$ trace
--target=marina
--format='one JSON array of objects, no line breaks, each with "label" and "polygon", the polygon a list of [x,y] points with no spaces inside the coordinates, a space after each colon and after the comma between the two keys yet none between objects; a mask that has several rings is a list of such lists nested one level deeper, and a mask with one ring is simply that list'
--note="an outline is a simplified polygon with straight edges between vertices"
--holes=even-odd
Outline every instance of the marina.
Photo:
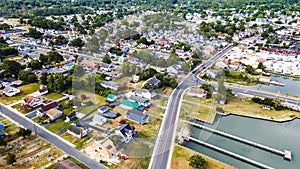
[{"label": "marina", "polygon": [[[256,164],[256,162],[272,168],[288,168],[286,169],[300,168],[300,152],[297,148],[297,146],[300,141],[300,136],[292,133],[299,131],[300,127],[300,120],[296,119],[291,121],[279,123],[270,121],[244,117],[233,115],[223,116],[218,114],[213,124],[208,124],[201,121],[197,121],[186,123],[190,125],[191,136],[187,136],[186,140],[182,145],[223,162],[238,168],[247,169],[265,168]],[[244,160],[244,158],[249,159],[251,160]]]}]

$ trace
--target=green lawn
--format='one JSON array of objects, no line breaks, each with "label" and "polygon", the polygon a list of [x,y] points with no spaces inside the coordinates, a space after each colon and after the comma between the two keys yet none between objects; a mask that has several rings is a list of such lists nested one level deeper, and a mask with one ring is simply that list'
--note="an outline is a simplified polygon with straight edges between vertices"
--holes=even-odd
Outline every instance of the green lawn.
[{"label": "green lawn", "polygon": [[60,104],[59,109],[66,115],[67,115],[71,114],[72,110],[72,105],[68,104],[68,100],[65,100],[59,103],[59,106]]},{"label": "green lawn", "polygon": [[275,109],[269,110],[265,110],[261,108],[263,105],[256,103],[252,102],[251,98],[247,99],[233,98],[228,98],[227,101],[228,103],[222,108],[226,111],[225,112],[242,115],[247,116],[260,118],[273,120],[278,121],[288,120],[294,117],[300,117],[300,112],[290,110],[286,109],[278,111],[274,110]]},{"label": "green lawn", "polygon": [[47,126],[46,127],[46,128],[54,133],[56,133],[66,128],[67,127],[71,124],[79,120],[77,119],[76,119],[66,123],[63,119],[60,119],[55,122]]},{"label": "green lawn", "polygon": [[15,96],[9,97],[4,96],[4,94],[1,98],[0,96],[0,102],[4,103],[5,104],[9,104],[15,101],[21,100],[23,97],[27,95],[35,92],[39,90],[39,88],[40,84],[38,83],[32,83],[30,84],[29,84],[18,87],[21,91],[20,93]]},{"label": "green lawn", "polygon": [[82,149],[82,148],[87,142],[89,140],[92,138],[92,134],[90,133],[86,136],[80,139],[78,138],[76,138],[67,132],[66,132],[62,134],[61,137],[68,141],[72,143],[76,146],[77,149]]},{"label": "green lawn", "polygon": [[54,92],[50,92],[52,93],[49,93],[43,96],[48,99],[55,100],[62,98],[64,95],[63,95],[59,93]]},{"label": "green lawn", "polygon": [[224,169],[226,165],[226,164],[201,154],[184,147],[183,146],[175,145],[174,148],[172,156],[171,167],[169,168],[176,169],[193,169],[193,168],[189,166],[189,160],[190,156],[197,154],[198,154],[204,158],[207,162],[207,166],[205,167],[208,169]]},{"label": "green lawn", "polygon": [[78,106],[80,107],[78,111],[79,112],[85,114],[89,113],[89,112],[98,107],[107,103],[106,100],[106,98],[97,94],[86,91],[79,91],[76,95],[79,99],[81,94],[85,94],[88,98],[85,100],[84,101],[85,103],[89,101],[90,101],[94,104],[93,105],[81,107],[82,106]]}]

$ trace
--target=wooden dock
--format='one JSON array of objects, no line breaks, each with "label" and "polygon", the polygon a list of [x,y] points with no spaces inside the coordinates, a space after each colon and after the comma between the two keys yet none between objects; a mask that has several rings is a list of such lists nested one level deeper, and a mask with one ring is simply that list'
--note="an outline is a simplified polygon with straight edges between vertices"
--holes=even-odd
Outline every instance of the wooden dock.
[{"label": "wooden dock", "polygon": [[232,135],[224,132],[207,127],[199,124],[187,121],[184,121],[187,123],[195,126],[210,132],[215,133],[219,135],[224,136],[228,138],[233,139],[246,144],[251,145],[258,148],[268,151],[273,153],[278,154],[284,157],[284,159],[291,160],[292,156],[290,151],[286,150],[283,151],[275,149],[276,148],[271,148],[271,147],[260,144],[246,139]]}]

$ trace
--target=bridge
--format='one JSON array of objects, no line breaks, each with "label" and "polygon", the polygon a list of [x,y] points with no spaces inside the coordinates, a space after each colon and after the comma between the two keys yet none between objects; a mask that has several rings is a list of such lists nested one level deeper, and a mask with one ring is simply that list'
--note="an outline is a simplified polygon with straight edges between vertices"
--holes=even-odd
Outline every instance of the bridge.
[{"label": "bridge", "polygon": [[185,124],[186,123],[193,125],[210,132],[215,133],[219,135],[224,136],[228,138],[236,140],[240,142],[245,143],[264,150],[277,154],[282,155],[284,158],[285,159],[291,160],[291,152],[287,150],[282,151],[277,149],[254,142],[243,138],[232,135],[224,132],[207,127],[196,123],[190,122],[185,120]]}]

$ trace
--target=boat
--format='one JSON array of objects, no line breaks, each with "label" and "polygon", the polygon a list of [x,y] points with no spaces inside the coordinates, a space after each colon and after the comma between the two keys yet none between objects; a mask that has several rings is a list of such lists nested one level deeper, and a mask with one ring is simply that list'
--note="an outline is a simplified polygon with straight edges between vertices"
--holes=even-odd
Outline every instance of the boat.
[{"label": "boat", "polygon": [[271,76],[271,73],[265,72],[263,72],[262,75],[267,76]]},{"label": "boat", "polygon": [[281,86],[285,86],[285,84],[281,83],[277,80],[273,81],[271,81],[268,83]]}]

